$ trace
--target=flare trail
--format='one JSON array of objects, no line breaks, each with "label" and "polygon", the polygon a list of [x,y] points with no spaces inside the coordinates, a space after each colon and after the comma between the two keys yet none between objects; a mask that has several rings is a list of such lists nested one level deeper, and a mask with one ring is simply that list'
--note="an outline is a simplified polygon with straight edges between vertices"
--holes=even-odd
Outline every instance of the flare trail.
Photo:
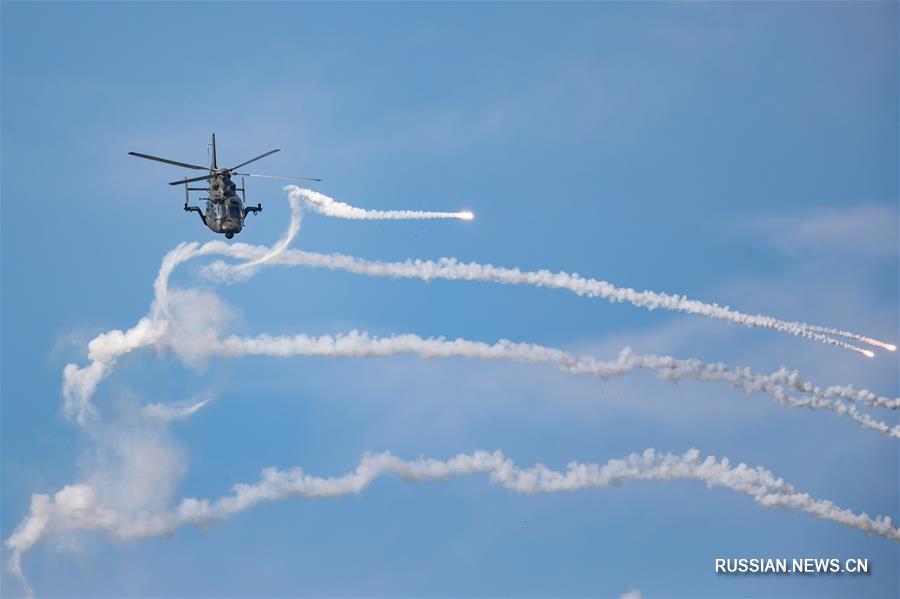
[{"label": "flare trail", "polygon": [[[853,418],[862,426],[898,438],[900,430],[859,411],[856,404],[893,410],[900,408],[900,398],[892,399],[849,386],[819,387],[801,378],[798,372],[782,368],[769,374],[688,359],[636,354],[627,347],[612,362],[572,354],[559,349],[504,340],[491,344],[463,339],[423,338],[412,334],[376,337],[356,332],[335,336],[222,336],[215,319],[205,320],[189,304],[201,303],[206,314],[219,300],[214,294],[169,289],[169,279],[177,266],[201,256],[222,256],[240,261],[237,265],[218,261],[205,267],[206,274],[220,280],[245,280],[264,267],[278,265],[337,269],[376,277],[464,280],[565,289],[579,295],[629,303],[650,310],[659,308],[703,315],[750,327],[765,327],[869,355],[873,352],[842,341],[839,337],[893,351],[894,345],[846,331],[745,313],[675,295],[616,287],[610,283],[563,272],[527,271],[473,263],[465,264],[450,258],[389,263],[288,249],[300,228],[303,206],[330,216],[355,219],[473,218],[470,212],[375,211],[359,209],[310,190],[288,186],[291,218],[286,234],[271,247],[217,241],[180,244],[164,256],[154,286],[154,298],[149,313],[130,329],[105,332],[88,343],[88,365],[67,364],[63,374],[64,413],[83,424],[100,416],[91,399],[101,381],[112,372],[121,356],[143,348],[171,351],[189,363],[211,356],[239,357],[243,355],[353,357],[412,354],[427,358],[461,357],[551,364],[568,373],[611,379],[641,368],[673,382],[685,379],[723,383],[749,393],[764,392],[786,406],[828,410]],[[30,513],[4,543],[11,552],[10,567],[27,587],[21,568],[22,554],[44,538],[76,531],[102,532],[117,539],[140,539],[171,534],[184,525],[204,526],[227,519],[259,503],[291,499],[318,499],[362,492],[379,476],[396,476],[415,483],[481,474],[510,491],[526,494],[581,490],[643,480],[698,480],[744,493],[764,507],[787,507],[900,542],[900,532],[888,517],[857,513],[799,492],[767,470],[706,456],[693,448],[681,456],[649,450],[603,464],[571,463],[563,473],[540,465],[522,469],[498,451],[461,454],[446,461],[422,458],[405,462],[388,453],[366,454],[353,472],[329,479],[310,476],[298,468],[286,471],[267,468],[257,483],[235,485],[231,494],[212,500],[185,498],[170,510],[169,499],[150,510],[111,504],[102,489],[90,482],[68,485],[54,495],[32,494]],[[140,411],[144,418],[159,425],[190,418],[207,404],[210,398],[179,404],[149,404]]]},{"label": "flare trail", "polygon": [[34,494],[31,501],[31,513],[4,543],[11,552],[10,567],[23,581],[21,559],[24,552],[46,537],[79,530],[101,532],[118,539],[143,539],[174,534],[178,528],[190,524],[203,527],[225,520],[259,503],[297,499],[304,500],[332,498],[362,492],[377,478],[388,475],[397,476],[409,482],[423,483],[479,474],[489,475],[491,481],[513,492],[525,494],[571,492],[648,480],[696,480],[731,489],[749,496],[762,506],[788,508],[900,542],[900,531],[887,516],[874,517],[836,506],[832,501],[815,499],[797,490],[764,468],[752,468],[742,463],[733,466],[727,458],[702,457],[696,448],[679,455],[648,450],[601,464],[570,463],[564,472],[552,470],[541,464],[526,469],[518,467],[500,452],[477,451],[471,454],[460,454],[446,461],[423,458],[404,462],[390,453],[366,454],[354,471],[338,477],[324,478],[308,475],[300,467],[285,471],[274,468],[266,468],[256,484],[235,484],[232,493],[214,501],[185,498],[171,511],[124,513],[102,503],[93,487],[87,484],[68,485],[54,495]]}]

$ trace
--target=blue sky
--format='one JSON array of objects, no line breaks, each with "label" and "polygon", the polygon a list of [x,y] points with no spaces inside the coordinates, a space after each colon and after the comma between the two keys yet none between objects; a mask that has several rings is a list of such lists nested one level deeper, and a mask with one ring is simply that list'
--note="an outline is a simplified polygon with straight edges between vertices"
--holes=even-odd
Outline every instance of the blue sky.
[{"label": "blue sky", "polygon": [[[896,342],[898,335],[898,5],[894,3],[302,4],[2,3],[2,537],[6,539],[27,514],[31,493],[49,493],[90,476],[103,449],[61,414],[61,371],[67,362],[86,363],[86,343],[103,330],[128,328],[147,312],[160,258],[180,241],[214,238],[181,208],[181,192],[165,184],[184,171],[129,157],[130,150],[204,163],[209,132],[217,132],[220,164],[235,164],[275,146],[283,151],[258,163],[257,172],[323,177],[319,192],[364,208],[473,209],[473,222],[357,222],[307,215],[296,246],[386,260],[455,256],[460,260],[574,272],[631,287],[681,293],[751,312],[845,328]],[[635,587],[646,597],[891,597],[900,593],[898,544],[796,512],[762,509],[746,496],[694,482],[642,483],[575,494],[519,497],[479,477],[420,487],[385,479],[358,496],[319,502],[285,502],[259,506],[206,531],[185,527],[173,537],[128,543],[86,533],[47,540],[25,555],[24,570],[40,596],[616,596]],[[710,384],[663,382],[640,373],[609,383],[565,376],[552,368],[460,360],[382,359],[215,359],[199,370],[149,351],[127,357],[99,389],[95,402],[111,422],[123,404],[179,401],[204,393],[216,399],[192,418],[158,434],[184,471],[168,498],[217,497],[271,465],[324,475],[344,473],[368,450],[446,458],[458,452],[500,449],[521,465],[604,461],[649,447],[680,453],[690,448],[769,468],[803,491],[853,509],[900,518],[897,444],[831,414],[782,408],[768,398]],[[867,359],[800,339],[680,314],[647,311],[550,290],[471,283],[398,281],[307,269],[266,269],[246,283],[214,288],[239,314],[224,326],[245,333],[400,333],[532,342],[612,358],[622,347],[772,370],[785,364],[820,384],[855,384],[894,398],[900,394],[896,354]],[[874,566],[870,576],[716,577],[712,559],[730,557],[867,557]],[[279,237],[289,218],[286,197],[276,182],[251,181],[247,200],[265,205],[239,239],[267,245]],[[175,274],[175,285],[213,289],[190,263]],[[21,594],[17,580],[3,571],[3,596]]]}]

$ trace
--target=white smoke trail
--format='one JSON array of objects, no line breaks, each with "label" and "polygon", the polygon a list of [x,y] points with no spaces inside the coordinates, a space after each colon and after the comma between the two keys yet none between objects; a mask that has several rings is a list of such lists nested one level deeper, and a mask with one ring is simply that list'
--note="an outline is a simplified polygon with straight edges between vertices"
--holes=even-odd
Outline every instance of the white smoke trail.
[{"label": "white smoke trail", "polygon": [[196,402],[184,404],[170,404],[158,403],[146,405],[142,409],[142,414],[148,419],[163,423],[188,419],[209,403],[212,399],[206,399]]},{"label": "white smoke trail", "polygon": [[103,503],[94,488],[87,484],[68,485],[54,495],[34,494],[31,501],[31,512],[4,543],[11,553],[9,567],[24,582],[20,560],[25,552],[46,537],[80,530],[102,532],[119,539],[140,539],[172,535],[180,527],[189,524],[205,527],[224,520],[260,503],[293,499],[324,499],[363,492],[376,478],[392,474],[409,482],[421,483],[486,473],[491,481],[515,493],[527,494],[569,492],[620,485],[629,482],[649,480],[694,480],[706,482],[710,486],[722,486],[750,496],[761,506],[789,508],[900,542],[900,531],[888,516],[873,517],[838,507],[828,500],[818,500],[798,491],[766,469],[749,467],[742,463],[733,467],[727,458],[702,457],[697,449],[691,449],[680,456],[648,449],[641,453],[599,464],[570,463],[564,472],[551,470],[541,464],[525,469],[518,467],[500,452],[477,451],[471,454],[460,454],[446,461],[423,458],[404,462],[388,452],[364,455],[356,469],[342,476],[325,478],[308,475],[299,468],[285,471],[267,467],[256,484],[235,484],[232,493],[214,501],[184,498],[174,510],[125,513]]},{"label": "white smoke trail", "polygon": [[[298,250],[289,250],[273,260],[272,264],[325,268],[378,277],[407,278],[428,281],[437,279],[474,281],[516,285],[528,285],[568,290],[580,296],[605,299],[612,302],[627,302],[647,310],[663,309],[701,315],[753,328],[767,328],[860,353],[873,358],[873,352],[834,338],[818,330],[840,333],[837,329],[827,329],[799,322],[785,321],[761,314],[753,315],[740,312],[721,306],[690,299],[684,296],[616,287],[607,281],[583,278],[576,273],[552,272],[547,270],[529,271],[476,263],[461,263],[453,258],[442,258],[436,261],[415,259],[402,262],[385,262],[368,260],[339,254],[323,254]],[[224,280],[235,277],[226,264],[219,262],[209,265],[205,271],[208,276]],[[246,247],[241,259],[253,259],[260,250]]]},{"label": "white smoke trail", "polygon": [[120,356],[136,349],[150,345],[161,338],[167,327],[167,322],[145,317],[140,320],[137,325],[126,331],[114,330],[100,335],[90,342],[88,357],[91,361],[89,365],[82,368],[74,364],[65,365],[63,377],[64,414],[68,417],[74,417],[83,425],[88,417],[98,415],[90,400],[99,383],[112,369]]},{"label": "white smoke trail", "polygon": [[[769,394],[779,403],[786,406],[830,410],[842,416],[848,416],[863,426],[894,438],[900,438],[900,425],[890,426],[835,398],[854,398],[878,407],[896,407],[900,400],[878,397],[868,392],[847,392],[847,388],[835,386],[823,389],[802,380],[797,372],[783,368],[771,374],[759,374],[746,367],[733,369],[722,363],[708,364],[695,359],[679,359],[667,356],[639,355],[626,347],[619,355],[617,360],[606,362],[585,356],[579,357],[555,348],[503,340],[493,345],[464,339],[424,338],[412,334],[396,335],[388,337],[373,337],[364,332],[353,331],[345,335],[315,337],[302,334],[287,336],[228,337],[206,347],[210,353],[230,357],[261,355],[276,357],[383,357],[401,354],[413,354],[427,359],[460,357],[480,359],[500,359],[528,363],[550,363],[571,374],[589,374],[606,380],[623,376],[636,368],[651,371],[661,378],[676,382],[685,378],[700,381],[724,383],[749,393],[760,392]],[[788,389],[807,395],[803,399],[791,396]]]},{"label": "white smoke trail", "polygon": [[[747,369],[730,370],[725,366],[657,356],[637,356],[625,350],[616,362],[604,363],[591,358],[577,358],[560,350],[504,341],[494,345],[463,340],[423,339],[410,335],[379,339],[356,334],[367,341],[361,346],[350,337],[229,337],[219,342],[214,327],[199,331],[201,344],[183,342],[199,333],[172,308],[168,280],[175,267],[198,256],[219,255],[250,261],[236,266],[215,265],[211,272],[229,272],[228,278],[247,278],[263,265],[289,264],[299,256],[311,257],[314,265],[395,277],[464,279],[565,288],[582,295],[632,303],[651,309],[661,307],[712,316],[751,326],[765,326],[858,351],[867,351],[816,333],[788,328],[811,326],[781,321],[760,315],[750,316],[676,296],[616,288],[610,284],[563,273],[529,272],[472,264],[460,264],[453,260],[384,263],[286,250],[300,229],[300,197],[291,194],[292,220],[285,237],[271,248],[237,243],[181,244],[165,256],[154,285],[155,297],[150,314],[129,330],[104,332],[89,344],[89,366],[67,365],[64,371],[65,411],[83,423],[86,417],[97,412],[89,402],[100,381],[108,374],[122,355],[143,347],[170,348],[187,360],[212,352],[231,356],[243,351],[279,355],[310,355],[388,355],[404,351],[433,357],[454,355],[555,363],[567,372],[586,373],[605,378],[619,376],[635,368],[651,369],[663,378],[722,381],[747,391],[766,391],[785,404],[829,409],[852,416],[863,425],[896,436],[896,430],[832,399],[851,399],[879,407],[897,408],[900,402],[850,387],[817,388],[784,369],[770,375],[755,375]],[[521,471],[498,454],[477,453],[445,462],[429,460],[402,462],[385,453],[366,457],[354,474],[334,479],[309,478],[298,471],[283,473],[268,469],[258,485],[237,485],[235,494],[213,502],[185,499],[174,512],[146,510],[128,514],[100,499],[103,495],[91,484],[69,485],[53,496],[34,494],[31,513],[5,542],[13,553],[9,564],[21,579],[21,554],[45,536],[75,530],[102,530],[120,538],[138,538],[171,533],[184,523],[205,524],[227,517],[256,503],[292,496],[313,497],[340,494],[340,485],[364,477],[356,493],[380,474],[396,474],[415,481],[484,472],[514,492],[547,492],[613,484],[626,480],[692,478],[731,487],[754,496],[761,505],[791,507],[897,540],[898,535],[889,518],[869,518],[782,488],[780,479],[766,489],[747,481],[747,471],[773,478],[768,471],[747,469],[743,464],[730,470],[727,460],[711,461],[727,471],[718,472],[732,484],[698,474],[701,464],[678,475],[661,473],[666,461],[700,459],[694,450],[681,457],[662,456],[658,465],[648,464],[646,471],[621,480],[602,474],[621,459],[600,467],[596,465],[572,466],[565,475],[539,466]],[[166,420],[191,416],[206,402],[166,409],[158,404],[145,408],[144,415]],[[478,469],[456,470],[458,459],[478,460],[488,457],[498,460]],[[575,485],[573,472],[591,475],[582,486]],[[808,396],[800,399],[788,396],[786,388]],[[349,267],[330,264],[333,259],[350,261]],[[403,212],[387,213],[376,218],[399,218]],[[277,487],[267,474],[288,482]],[[428,474],[425,469],[442,469],[445,474]],[[399,266],[407,275],[392,271]]]},{"label": "white smoke trail", "polygon": [[[258,268],[281,256],[290,245],[299,232],[302,218],[302,212],[300,200],[292,194],[289,194],[289,202],[291,209],[291,217],[288,228],[284,236],[270,248],[266,248],[267,251],[261,256],[253,260],[235,266],[235,271],[246,277],[255,273]],[[229,252],[234,250],[228,249]]]},{"label": "white smoke trail", "polygon": [[[199,322],[194,310],[189,317],[163,321],[146,318],[128,333],[105,334],[92,341],[91,364],[83,369],[71,364],[66,367],[64,391],[68,413],[75,406],[81,407],[82,414],[93,410],[89,401],[100,379],[108,373],[114,363],[105,355],[118,356],[137,344],[117,343],[101,357],[92,349],[108,338],[129,338],[132,331],[149,331],[132,337],[160,350],[169,349],[189,363],[201,362],[211,355],[234,357],[247,355],[290,356],[373,357],[410,353],[427,358],[465,357],[479,359],[500,359],[531,363],[551,363],[572,374],[589,374],[606,380],[623,376],[636,369],[647,370],[662,378],[676,382],[683,379],[724,383],[748,393],[760,392],[768,394],[785,406],[830,410],[853,419],[862,426],[900,439],[900,425],[891,426],[859,411],[855,405],[848,405],[840,400],[857,402],[874,407],[893,409],[900,407],[900,400],[879,396],[868,390],[836,385],[823,388],[803,379],[797,371],[782,368],[770,374],[755,373],[748,367],[731,368],[723,363],[707,363],[694,359],[681,359],[665,356],[635,354],[630,348],[625,348],[614,361],[605,362],[589,356],[576,356],[558,349],[504,340],[492,345],[463,339],[423,338],[410,334],[379,338],[354,331],[346,335],[316,337],[300,334],[292,336],[218,337],[215,329],[218,318],[213,317],[207,322]],[[215,296],[193,297],[190,293],[180,295],[201,304],[201,313],[215,312]],[[153,323],[167,326],[149,327]],[[792,391],[803,397],[791,396]]]},{"label": "white smoke trail", "polygon": [[[169,302],[168,282],[172,273],[179,265],[201,256],[218,255],[240,259],[247,258],[244,263],[227,267],[231,279],[247,279],[261,267],[279,258],[287,249],[300,230],[303,200],[310,206],[331,206],[335,211],[348,205],[332,201],[332,205],[321,198],[330,199],[310,190],[301,190],[295,186],[288,186],[291,217],[287,230],[282,238],[271,247],[214,241],[201,245],[196,242],[181,243],[165,255],[154,283],[154,299],[149,316],[142,318],[136,326],[127,331],[113,330],[99,336],[90,342],[89,353],[90,364],[84,368],[69,363],[64,369],[64,412],[67,417],[74,417],[82,426],[89,417],[98,415],[90,400],[101,380],[107,376],[122,355],[136,349],[156,344],[170,325],[172,318]],[[410,213],[410,218],[438,218],[426,215],[435,213]],[[392,218],[403,218],[397,212]]]},{"label": "white smoke trail", "polygon": [[293,184],[285,187],[292,199],[303,200],[310,209],[323,215],[345,219],[360,220],[454,219],[471,220],[475,217],[470,211],[453,212],[444,212],[401,210],[366,210],[341,202],[315,191],[298,187]]},{"label": "white smoke trail", "polygon": [[221,241],[208,242],[201,246],[197,242],[181,243],[164,257],[154,285],[155,302],[161,307],[164,316],[169,317],[167,287],[171,274],[177,266],[197,257],[212,255],[221,255],[239,259],[250,256],[245,263],[231,266],[231,273],[234,278],[247,278],[256,272],[260,267],[277,260],[288,248],[299,232],[302,219],[302,205],[297,197],[289,196],[291,215],[288,227],[283,237],[270,247],[238,243],[229,244]]},{"label": "white smoke trail", "polygon": [[140,319],[137,325],[126,331],[114,330],[101,334],[89,343],[89,365],[84,368],[72,363],[65,366],[63,376],[64,413],[68,417],[74,417],[83,426],[89,417],[98,415],[90,400],[100,381],[110,373],[119,357],[134,350],[156,344],[166,332],[177,335],[179,331],[170,331],[170,324],[173,320],[169,299],[168,283],[171,275],[177,266],[195,258],[208,255],[221,255],[237,258],[253,253],[254,258],[247,262],[231,267],[236,276],[246,278],[253,275],[258,268],[279,257],[288,247],[299,232],[302,215],[300,200],[290,197],[291,218],[285,235],[271,247],[255,246],[241,243],[229,244],[217,240],[201,245],[195,242],[181,243],[165,255],[154,283],[154,299],[149,316]]},{"label": "white smoke trail", "polygon": [[[242,352],[276,355],[324,355],[314,348],[330,348],[325,351],[340,352],[353,345],[357,348],[341,355],[384,355],[409,352],[432,358],[438,355],[553,362],[571,372],[583,372],[606,378],[623,375],[636,367],[652,370],[662,377],[677,380],[681,378],[724,382],[748,392],[764,391],[785,405],[831,410],[854,419],[863,426],[893,436],[900,436],[900,428],[890,426],[836,400],[843,399],[886,408],[900,408],[900,400],[880,397],[870,391],[838,386],[821,389],[800,378],[798,373],[782,369],[772,375],[755,374],[746,369],[729,370],[725,364],[711,364],[662,356],[638,356],[627,350],[614,362],[604,363],[588,357],[579,358],[554,349],[503,341],[493,346],[464,340],[422,339],[413,335],[374,339],[356,333],[335,339],[330,337],[314,338],[301,335],[291,338],[271,338],[264,336],[254,339],[230,338],[221,343],[216,336],[215,322],[209,322],[209,330],[198,330],[196,310],[189,319],[174,319],[170,306],[168,280],[175,267],[197,256],[220,255],[247,261],[236,265],[217,262],[207,267],[207,273],[225,281],[250,277],[260,266],[280,264],[341,268],[354,272],[379,276],[507,281],[511,273],[527,277],[543,273],[522,273],[490,266],[458,264],[453,260],[384,263],[337,255],[326,255],[287,249],[300,229],[301,201],[293,195],[290,199],[292,211],[291,221],[284,237],[271,247],[215,241],[202,245],[195,243],[182,243],[164,257],[154,286],[155,296],[151,313],[128,332],[112,331],[95,338],[89,345],[91,364],[83,368],[70,363],[64,370],[65,413],[75,414],[82,424],[88,414],[96,414],[90,400],[100,380],[107,375],[121,354],[143,346],[169,347],[188,361],[197,361],[210,354],[238,355]],[[784,391],[785,387],[810,396],[800,399],[791,397]],[[583,281],[575,275],[545,273],[556,281],[560,277]],[[184,324],[191,319],[193,326]]]}]

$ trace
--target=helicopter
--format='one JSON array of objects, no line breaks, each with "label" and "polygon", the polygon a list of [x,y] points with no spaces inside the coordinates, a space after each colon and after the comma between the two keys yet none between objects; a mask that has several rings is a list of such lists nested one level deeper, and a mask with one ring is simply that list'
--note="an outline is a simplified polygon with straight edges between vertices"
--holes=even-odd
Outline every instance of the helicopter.
[{"label": "helicopter", "polygon": [[[316,178],[276,176],[235,172],[240,168],[281,150],[275,149],[262,154],[231,168],[221,168],[217,166],[215,133],[213,133],[211,144],[211,165],[207,167],[181,162],[137,152],[128,152],[129,155],[196,170],[208,170],[210,174],[171,182],[170,185],[184,185],[185,198],[184,211],[198,213],[204,225],[215,233],[224,234],[227,239],[231,239],[243,229],[246,217],[250,214],[256,214],[263,209],[259,202],[256,207],[246,205],[244,177],[255,177],[315,181],[322,181]],[[199,200],[208,202],[205,212],[198,206],[190,205],[190,191],[201,191],[207,193],[207,197]],[[208,188],[198,187],[189,187],[189,183],[208,180]],[[237,187],[231,176],[241,176],[241,188]]]}]

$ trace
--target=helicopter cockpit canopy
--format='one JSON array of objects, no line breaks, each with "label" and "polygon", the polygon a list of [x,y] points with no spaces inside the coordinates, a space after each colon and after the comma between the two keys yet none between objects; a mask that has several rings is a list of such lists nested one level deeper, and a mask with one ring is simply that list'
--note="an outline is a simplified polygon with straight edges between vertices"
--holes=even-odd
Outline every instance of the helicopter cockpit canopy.
[{"label": "helicopter cockpit canopy", "polygon": [[222,202],[211,202],[210,212],[213,219],[218,220],[232,219],[240,221],[243,216],[240,202],[236,201],[228,201]]},{"label": "helicopter cockpit canopy", "polygon": [[229,202],[226,207],[228,216],[233,219],[240,219],[242,215],[241,206],[236,202]]}]

